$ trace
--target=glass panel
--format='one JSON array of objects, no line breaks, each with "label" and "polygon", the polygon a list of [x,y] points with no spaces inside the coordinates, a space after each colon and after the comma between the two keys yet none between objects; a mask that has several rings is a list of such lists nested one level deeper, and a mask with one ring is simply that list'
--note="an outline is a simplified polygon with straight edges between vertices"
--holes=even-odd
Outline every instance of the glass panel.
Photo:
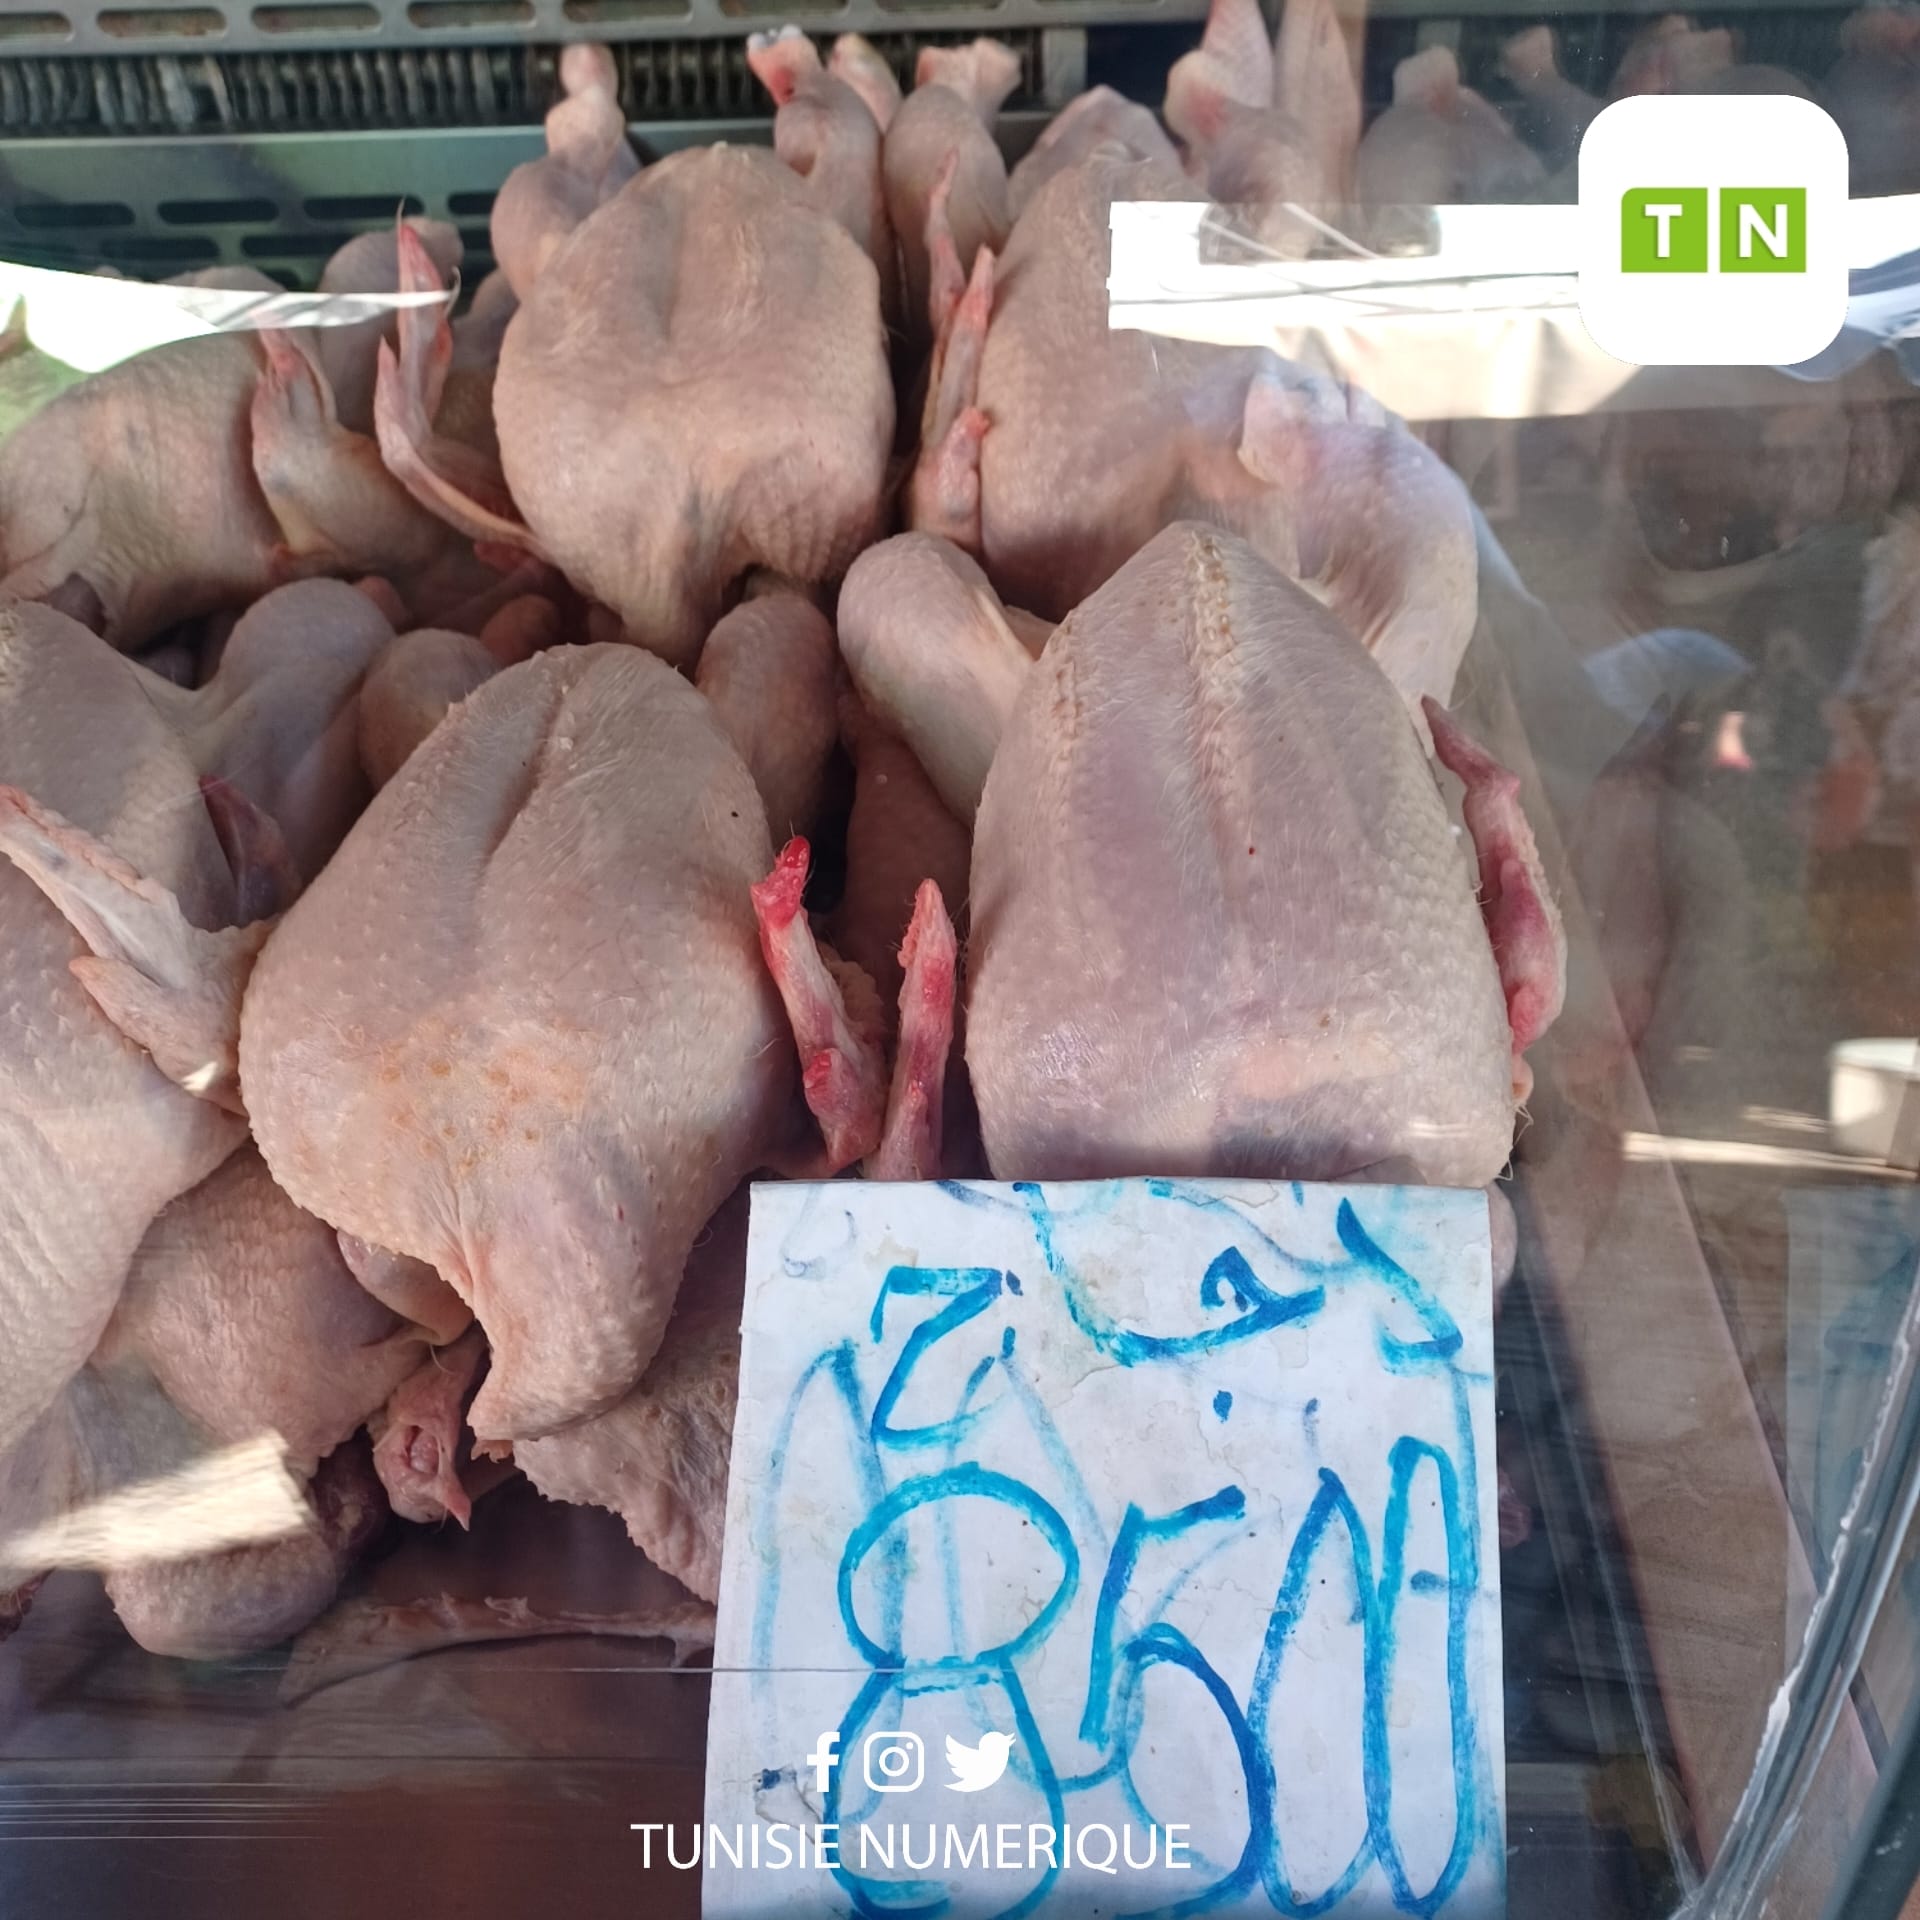
[{"label": "glass panel", "polygon": [[[765,1828],[823,1822],[865,1745],[987,1681],[1018,1708],[1004,1769],[953,1756],[954,1786],[1139,1825],[1170,1794],[1241,1819],[1204,1910],[1293,1911],[1352,1854],[1336,1916],[1432,1910],[1446,1778],[1465,1859],[1518,1916],[1882,1915],[1909,1907],[1920,1695],[1920,1407],[1912,1388],[1920,1232],[1920,440],[1920,15],[1749,5],[1710,21],[1313,0],[831,2],[813,39],[755,0],[384,0],[242,12],[162,8],[0,26],[0,1234],[0,1834],[7,1912],[520,1911],[719,1913],[1166,1910],[1071,1858],[1031,1907],[963,1860],[911,1881],[714,1864],[702,1820],[739,1789]],[[827,1275],[868,1212],[824,1198],[819,1244],[748,1237],[754,1182],[951,1179],[1032,1251],[883,1249],[889,1305],[808,1373],[847,1440],[728,1475],[743,1348],[834,1336]],[[1164,1241],[1099,1273],[1195,1327],[1151,1337],[1075,1289],[1106,1256],[1049,1236],[1056,1186],[1141,1177],[1250,1222],[1287,1193],[1340,1228],[1181,1280]],[[935,1470],[965,1475],[1002,1399],[1031,1420],[992,1487],[1073,1481],[1039,1529],[1063,1568],[1054,1652],[961,1641],[1022,1603],[1025,1547],[964,1554],[916,1504]],[[1430,1366],[1496,1429],[1492,1487],[1433,1444],[1431,1521],[1336,1457]],[[1449,1349],[1430,1274],[1368,1234],[1416,1186],[1468,1194],[1473,1325]],[[1148,1550],[1243,1513],[1286,1548],[1254,1611],[1206,1554],[1147,1583]],[[1088,1447],[1074,1419],[1162,1365],[1208,1387],[1197,1436],[1143,1412]],[[1016,1358],[1043,1298],[1089,1351],[1077,1415],[1049,1406]],[[791,1661],[742,1624],[790,1564],[824,1571]],[[1388,1276],[1371,1378],[1312,1316]],[[777,1745],[763,1673],[832,1694],[812,1753]],[[1666,172],[1614,179],[1588,132],[1619,108]],[[938,1656],[908,1660],[912,1580],[939,1568]],[[95,30],[188,35],[191,59],[103,51]],[[1787,352],[1784,313],[1832,286],[1827,333]],[[896,1538],[840,1526],[841,1460]],[[1275,1712],[1273,1671],[1309,1642],[1319,1677]],[[1457,1712],[1499,1655],[1500,1726]],[[1352,1596],[1307,1590],[1322,1532]],[[901,1368],[872,1394],[858,1368],[891,1336]],[[1823,175],[1816,106],[1847,143]]]}]

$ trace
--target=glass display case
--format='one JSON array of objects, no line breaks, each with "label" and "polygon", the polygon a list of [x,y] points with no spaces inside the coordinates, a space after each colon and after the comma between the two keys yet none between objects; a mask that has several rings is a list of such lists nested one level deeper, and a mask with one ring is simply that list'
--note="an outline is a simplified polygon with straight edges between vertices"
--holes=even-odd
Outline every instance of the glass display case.
[{"label": "glass display case", "polygon": [[[24,1915],[698,1913],[702,1882],[633,1836],[702,1820],[732,1430],[751,1179],[1235,1179],[1488,1189],[1507,1914],[1873,1917],[1919,1910],[1920,1588],[1909,1531],[1920,1480],[1920,758],[1920,360],[1920,14],[1903,5],[1544,14],[1425,0],[1056,0],[775,7],[729,0],[396,0],[130,8],[9,1],[0,15],[0,1153],[0,1908]],[[1847,324],[1794,365],[1625,365],[1580,324],[1580,141],[1610,103],[1817,102],[1847,140]],[[1371,1880],[1318,1904],[1266,1880],[1205,1911],[1468,1912]]]}]

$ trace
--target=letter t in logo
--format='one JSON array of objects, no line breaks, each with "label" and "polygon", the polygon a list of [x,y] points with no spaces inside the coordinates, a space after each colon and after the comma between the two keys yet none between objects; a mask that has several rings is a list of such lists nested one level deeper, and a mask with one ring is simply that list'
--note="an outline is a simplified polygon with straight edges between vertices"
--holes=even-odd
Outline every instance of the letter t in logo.
[{"label": "letter t in logo", "polygon": [[805,1764],[813,1770],[816,1791],[824,1796],[828,1789],[831,1770],[838,1762],[839,1733],[837,1729],[826,1729],[817,1734],[815,1750],[807,1755]]},{"label": "letter t in logo", "polygon": [[1708,269],[1708,192],[1701,188],[1636,188],[1622,196],[1621,269],[1624,273],[1670,272],[1705,273]]}]

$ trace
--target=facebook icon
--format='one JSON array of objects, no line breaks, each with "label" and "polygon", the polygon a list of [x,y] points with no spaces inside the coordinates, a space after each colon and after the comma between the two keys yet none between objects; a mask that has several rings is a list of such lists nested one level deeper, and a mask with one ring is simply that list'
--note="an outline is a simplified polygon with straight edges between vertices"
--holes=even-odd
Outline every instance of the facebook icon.
[{"label": "facebook icon", "polygon": [[805,1764],[813,1771],[816,1791],[822,1795],[827,1792],[831,1770],[839,1760],[839,1734],[837,1729],[826,1729],[817,1734],[815,1749],[806,1756]]}]

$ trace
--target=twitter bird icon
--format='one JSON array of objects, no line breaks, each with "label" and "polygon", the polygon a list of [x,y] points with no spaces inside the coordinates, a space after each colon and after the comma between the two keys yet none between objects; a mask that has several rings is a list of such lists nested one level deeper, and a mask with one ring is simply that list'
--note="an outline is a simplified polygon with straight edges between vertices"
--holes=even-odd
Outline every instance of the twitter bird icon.
[{"label": "twitter bird icon", "polygon": [[1004,1775],[1015,1740],[1013,1736],[990,1730],[983,1734],[977,1747],[970,1747],[949,1735],[946,1739],[946,1759],[955,1779],[948,1783],[949,1790],[972,1793],[992,1787]]}]

